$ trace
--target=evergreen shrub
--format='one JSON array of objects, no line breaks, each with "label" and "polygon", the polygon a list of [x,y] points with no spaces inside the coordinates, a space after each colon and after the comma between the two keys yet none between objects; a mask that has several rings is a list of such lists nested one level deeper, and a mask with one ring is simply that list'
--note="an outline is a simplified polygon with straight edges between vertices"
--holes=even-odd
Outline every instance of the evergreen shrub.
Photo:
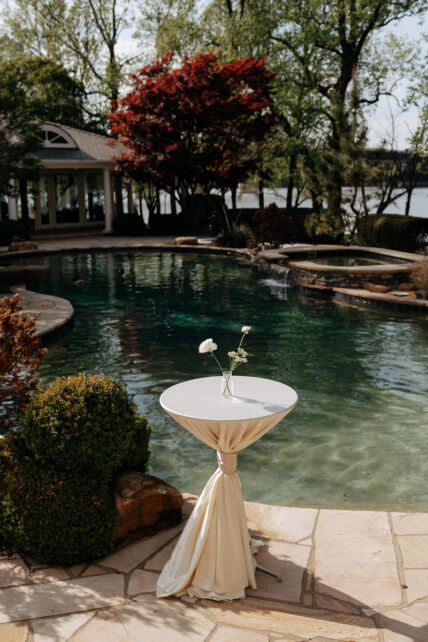
[{"label": "evergreen shrub", "polygon": [[222,247],[239,248],[247,248],[253,235],[250,228],[244,224],[232,224],[231,230],[223,230],[216,238],[215,245]]},{"label": "evergreen shrub", "polygon": [[358,240],[361,245],[384,248],[408,252],[415,252],[423,250],[428,243],[428,219],[400,215],[386,214],[379,215],[370,215],[361,219],[358,224]]},{"label": "evergreen shrub", "polygon": [[29,459],[19,462],[15,461],[13,467],[6,475],[3,483],[6,488],[1,504],[1,518],[0,533],[6,542],[10,543],[18,551],[28,554],[40,563],[69,565],[80,562],[96,559],[110,552],[114,547],[113,533],[115,525],[116,509],[113,494],[108,485],[84,478],[42,468]]},{"label": "evergreen shrub", "polygon": [[28,227],[19,221],[11,220],[7,220],[3,221],[0,221],[0,246],[9,246],[14,236],[22,238],[26,240],[30,239],[30,233]]},{"label": "evergreen shrub", "polygon": [[136,236],[144,234],[146,230],[146,226],[142,217],[136,214],[120,214],[115,217],[112,222],[113,234],[120,236]]},{"label": "evergreen shrub", "polygon": [[80,375],[59,379],[36,392],[26,409],[22,422],[22,429],[0,440],[0,538],[21,552],[27,553],[40,562],[67,565],[100,557],[112,550],[116,511],[113,493],[113,479],[121,470],[131,469],[146,472],[149,456],[149,426],[146,418],[137,414],[136,407],[128,397],[122,383],[102,375]]},{"label": "evergreen shrub", "polygon": [[139,418],[136,412],[136,407],[128,396],[122,383],[109,377],[98,375],[79,374],[75,376],[56,379],[48,386],[36,392],[24,415],[22,423],[23,437],[28,448],[40,464],[54,470],[111,480],[113,474],[123,467],[123,462],[134,448],[133,439],[138,438],[142,468],[146,469],[148,460],[148,433],[147,420]]}]

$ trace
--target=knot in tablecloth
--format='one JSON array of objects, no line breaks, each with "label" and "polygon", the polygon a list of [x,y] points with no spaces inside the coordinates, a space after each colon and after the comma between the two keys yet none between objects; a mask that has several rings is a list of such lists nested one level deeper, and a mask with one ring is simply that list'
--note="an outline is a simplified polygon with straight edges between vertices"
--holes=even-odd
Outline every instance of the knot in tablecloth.
[{"label": "knot in tablecloth", "polygon": [[217,451],[217,457],[218,465],[222,473],[226,475],[230,475],[237,472],[237,453],[226,453],[221,451]]}]

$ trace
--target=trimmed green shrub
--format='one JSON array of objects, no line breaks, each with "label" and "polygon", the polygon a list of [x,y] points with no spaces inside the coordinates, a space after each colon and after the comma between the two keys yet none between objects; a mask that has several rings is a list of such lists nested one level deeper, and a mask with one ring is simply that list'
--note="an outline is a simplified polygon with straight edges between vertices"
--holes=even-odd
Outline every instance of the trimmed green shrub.
[{"label": "trimmed green shrub", "polygon": [[132,440],[138,435],[139,446],[144,442],[140,457],[142,473],[146,469],[149,455],[148,450],[149,429],[146,421],[142,423],[136,412],[136,407],[128,396],[122,383],[109,377],[80,374],[69,378],[58,378],[48,386],[37,391],[27,409],[22,420],[23,437],[27,447],[40,464],[53,470],[110,480],[115,472],[122,468],[132,446]]},{"label": "trimmed green shrub", "polygon": [[7,473],[3,482],[7,490],[1,499],[1,514],[0,533],[6,542],[13,545],[15,549],[30,555],[39,562],[69,565],[77,562],[88,561],[99,558],[112,550],[114,545],[113,532],[115,525],[116,509],[112,491],[107,485],[75,476],[70,476],[60,472],[42,469],[29,459],[15,463],[12,470]]},{"label": "trimmed green shrub", "polygon": [[124,236],[128,235],[135,236],[144,234],[146,230],[146,226],[144,222],[142,217],[136,214],[120,214],[114,218],[112,224],[113,232],[115,235]]},{"label": "trimmed green shrub", "polygon": [[148,466],[150,429],[146,418],[137,414],[136,407],[128,397],[122,383],[102,375],[81,375],[59,378],[45,388],[37,391],[27,407],[20,431],[8,434],[0,443],[0,538],[19,551],[29,554],[39,562],[68,565],[101,557],[112,551],[116,512],[113,491],[113,480],[116,474],[125,469],[145,471]]},{"label": "trimmed green shrub", "polygon": [[251,230],[246,224],[232,224],[232,228],[229,230],[223,230],[216,238],[215,245],[222,247],[239,248],[244,248],[248,247],[252,234]]},{"label": "trimmed green shrub", "polygon": [[148,423],[148,419],[144,416],[135,417],[135,420],[130,428],[130,435],[129,444],[122,466],[122,470],[134,470],[144,472],[147,470],[150,453],[149,448],[150,429]]},{"label": "trimmed green shrub", "polygon": [[24,224],[19,221],[11,220],[0,221],[0,246],[9,246],[14,236],[17,236],[26,240],[30,239],[30,233],[28,228]]},{"label": "trimmed green shrub", "polygon": [[384,214],[379,215],[370,215],[361,219],[358,225],[358,240],[361,245],[379,247],[408,252],[416,252],[424,249],[428,242],[428,219],[400,215]]}]

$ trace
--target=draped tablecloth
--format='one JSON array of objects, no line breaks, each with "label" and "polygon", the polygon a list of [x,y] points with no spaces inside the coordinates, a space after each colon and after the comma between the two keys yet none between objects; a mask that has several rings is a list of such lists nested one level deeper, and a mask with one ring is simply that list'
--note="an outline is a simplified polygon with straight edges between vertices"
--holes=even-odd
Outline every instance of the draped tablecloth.
[{"label": "draped tablecloth", "polygon": [[[169,560],[162,571],[157,584],[157,597],[187,595],[218,600],[245,598],[245,587],[256,588],[255,577],[255,561],[250,550],[250,543],[239,477],[237,473],[237,453],[256,441],[291,411],[297,403],[297,394],[293,389],[279,382],[255,377],[234,377],[234,398],[228,399],[221,396],[221,377],[208,377],[184,382],[167,389],[160,397],[161,406],[180,424],[200,440],[217,451],[218,468],[206,485]],[[265,472],[255,470],[254,474]]]}]

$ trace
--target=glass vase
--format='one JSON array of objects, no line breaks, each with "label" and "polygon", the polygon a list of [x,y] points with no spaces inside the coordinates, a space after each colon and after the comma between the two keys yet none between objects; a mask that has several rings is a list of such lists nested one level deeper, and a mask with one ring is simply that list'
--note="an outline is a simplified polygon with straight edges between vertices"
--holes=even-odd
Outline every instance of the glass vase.
[{"label": "glass vase", "polygon": [[224,398],[233,398],[233,377],[231,371],[223,371],[221,379],[221,392]]}]

